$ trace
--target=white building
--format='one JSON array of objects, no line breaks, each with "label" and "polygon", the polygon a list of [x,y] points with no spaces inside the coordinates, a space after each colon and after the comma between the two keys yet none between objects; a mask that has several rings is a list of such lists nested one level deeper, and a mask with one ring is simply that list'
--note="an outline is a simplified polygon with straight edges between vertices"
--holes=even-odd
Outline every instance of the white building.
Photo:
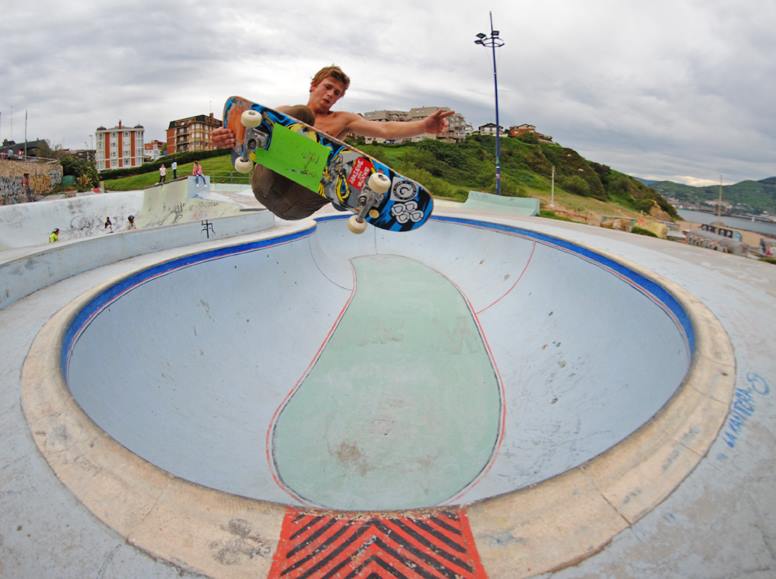
[{"label": "white building", "polygon": [[144,135],[144,128],[141,124],[134,127],[125,127],[120,120],[118,125],[110,129],[103,127],[98,127],[96,131],[96,164],[98,172],[109,169],[136,167],[142,165],[144,153],[143,139]]},{"label": "white building", "polygon": [[[459,141],[464,140],[471,128],[462,115],[455,113],[448,118],[448,131],[438,134],[421,134],[408,139],[387,140],[378,138],[367,137],[364,142],[369,143],[375,142],[380,143],[388,142],[393,143],[414,142],[426,139],[437,139],[449,141]],[[382,110],[366,112],[362,116],[368,120],[381,121],[393,121],[404,122],[421,120],[439,109],[446,109],[446,107],[415,107],[408,111],[390,110]]]},{"label": "white building", "polygon": [[[495,123],[490,122],[485,124],[478,127],[478,134],[483,135],[487,135],[496,136],[497,132]],[[506,136],[505,131],[503,126],[499,126],[499,134]]]}]

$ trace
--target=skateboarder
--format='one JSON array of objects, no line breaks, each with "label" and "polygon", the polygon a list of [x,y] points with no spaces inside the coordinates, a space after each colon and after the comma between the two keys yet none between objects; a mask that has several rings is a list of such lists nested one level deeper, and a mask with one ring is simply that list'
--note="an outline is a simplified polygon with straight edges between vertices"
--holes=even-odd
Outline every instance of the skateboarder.
[{"label": "skateboarder", "polygon": [[[349,77],[337,66],[329,66],[318,71],[311,81],[307,105],[277,107],[277,110],[308,124],[336,138],[342,139],[349,134],[387,139],[406,138],[426,133],[436,134],[446,130],[449,116],[453,115],[454,111],[440,109],[423,119],[409,122],[390,121],[386,122],[372,121],[352,112],[330,110],[344,95],[350,83]],[[300,219],[310,215],[330,201],[287,179],[257,164],[250,179],[254,194],[261,203],[276,215],[285,219]],[[235,143],[234,133],[226,128],[218,128],[211,132],[211,143],[217,148],[233,147]]]}]

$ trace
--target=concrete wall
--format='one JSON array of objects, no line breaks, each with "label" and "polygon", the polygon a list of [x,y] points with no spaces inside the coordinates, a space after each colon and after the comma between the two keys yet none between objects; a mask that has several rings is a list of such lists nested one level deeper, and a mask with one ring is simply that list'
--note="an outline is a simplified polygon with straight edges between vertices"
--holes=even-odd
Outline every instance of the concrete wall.
[{"label": "concrete wall", "polygon": [[[209,177],[205,187],[196,188],[193,177],[185,179],[139,191],[131,191],[81,195],[71,198],[0,206],[0,250],[47,244],[50,232],[57,226],[60,230],[60,241],[79,239],[125,230],[128,226],[127,216],[134,215],[137,228],[147,228],[238,215],[242,208],[237,202],[201,198],[209,189]],[[112,231],[104,229],[105,218],[110,216],[113,226]]]},{"label": "concrete wall", "polygon": [[0,160],[0,205],[18,203],[29,201],[28,194],[22,182],[23,176],[26,172],[29,176],[30,194],[39,195],[51,192],[54,187],[62,182],[63,172],[62,166],[59,162],[53,161],[30,160],[26,161],[10,160]]},{"label": "concrete wall", "polygon": [[192,244],[213,239],[221,239],[251,233],[273,227],[275,217],[267,211],[245,213],[237,216],[211,219],[212,228],[203,226],[200,222],[186,223],[168,227],[132,230],[93,238],[53,244],[42,249],[0,264],[0,309],[39,289],[82,272],[134,256]]},{"label": "concrete wall", "polygon": [[123,230],[127,225],[126,217],[131,214],[138,215],[143,205],[144,196],[142,191],[132,191],[106,194],[90,194],[64,199],[0,206],[0,249],[34,246],[47,244],[50,232],[56,227],[60,228],[60,242],[85,238],[104,233],[104,223],[107,216],[111,217],[114,231]]},{"label": "concrete wall", "polygon": [[175,224],[185,222],[240,214],[240,208],[236,203],[220,201],[199,197],[199,191],[204,195],[209,189],[209,177],[206,175],[206,185],[199,188],[194,184],[194,177],[189,176],[186,180],[179,180],[160,186],[152,187],[143,191],[143,207],[136,220],[137,225],[142,228],[146,227]]}]

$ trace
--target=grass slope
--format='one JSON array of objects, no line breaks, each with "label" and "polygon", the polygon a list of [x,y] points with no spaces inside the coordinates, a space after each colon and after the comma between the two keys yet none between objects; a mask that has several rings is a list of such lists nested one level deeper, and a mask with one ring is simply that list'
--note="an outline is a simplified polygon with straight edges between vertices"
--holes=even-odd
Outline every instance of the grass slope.
[{"label": "grass slope", "polygon": [[[505,137],[501,143],[502,194],[509,196],[532,196],[547,201],[550,197],[552,165],[555,165],[555,203],[574,211],[591,211],[606,215],[623,213],[618,208],[632,212],[648,212],[655,206],[676,217],[674,208],[657,192],[644,184],[605,165],[587,161],[572,149],[553,144],[546,144]],[[402,173],[424,184],[435,196],[464,201],[470,190],[495,192],[495,137],[474,136],[461,143],[453,144],[432,140],[396,145],[363,144],[355,142],[356,146]],[[229,154],[202,160],[203,170],[216,180],[226,177],[231,181],[248,182],[247,177],[233,173]],[[147,173],[105,181],[108,190],[142,189],[158,182],[158,171],[152,167]],[[179,165],[178,176],[191,174],[192,164]],[[172,176],[168,167],[168,180]]]},{"label": "grass slope", "polygon": [[[670,215],[676,216],[674,208],[657,192],[642,183],[607,166],[586,160],[572,149],[553,144],[533,143],[511,138],[501,140],[502,194],[510,196],[537,196],[546,199],[551,187],[551,171],[554,164],[556,195],[565,198],[570,195],[604,203],[612,203],[633,211],[649,212],[655,204]],[[493,137],[475,136],[467,139],[464,143],[452,144],[432,140],[400,145],[359,145],[364,151],[388,164],[400,172],[426,185],[435,195],[461,200],[465,199],[469,190],[495,192],[495,141]]]},{"label": "grass slope", "polygon": [[[107,190],[114,191],[139,190],[156,184],[159,180],[158,168],[150,168],[148,172],[104,181]],[[222,177],[228,174],[231,182],[249,183],[248,176],[234,173],[229,153],[222,156],[208,158],[200,161],[205,175],[211,175],[211,179],[216,176]],[[184,164],[179,164],[177,172],[179,178],[192,174],[193,162]],[[172,180],[172,171],[167,162],[167,181]]]}]

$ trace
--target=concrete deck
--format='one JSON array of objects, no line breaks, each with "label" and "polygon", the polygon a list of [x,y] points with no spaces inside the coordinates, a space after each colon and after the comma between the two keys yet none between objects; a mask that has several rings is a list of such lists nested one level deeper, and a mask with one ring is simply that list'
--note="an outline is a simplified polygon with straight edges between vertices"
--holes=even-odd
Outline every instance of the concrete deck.
[{"label": "concrete deck", "polygon": [[[82,306],[120,280],[159,263],[209,251],[266,243],[251,253],[275,262],[275,279],[289,281],[309,271],[326,279],[330,292],[342,295],[332,313],[295,292],[291,302],[314,313],[290,319],[291,333],[264,332],[275,345],[272,355],[295,349],[293,364],[311,363],[326,334],[355,291],[349,259],[358,255],[400,255],[439,273],[465,299],[500,385],[503,422],[483,476],[461,493],[417,505],[428,509],[406,513],[333,514],[341,520],[370,517],[403,533],[400,516],[435,522],[443,515],[466,520],[474,554],[465,576],[515,577],[550,573],[559,577],[772,576],[776,536],[773,407],[776,270],[766,264],[633,235],[535,218],[466,213],[440,202],[434,220],[417,233],[386,241],[371,231],[360,239],[345,235],[341,222],[282,224],[261,233],[134,257],[83,273],[45,287],[1,310],[0,430],[6,443],[0,453],[0,576],[276,576],[291,511],[276,500],[298,509],[338,505],[297,493],[243,498],[208,488],[216,485],[181,472],[194,467],[164,465],[168,473],[129,451],[117,432],[106,435],[71,397],[59,373],[63,331]],[[159,303],[163,281],[181,282],[176,273],[133,293],[141,306],[156,307],[148,334],[138,334],[121,313],[123,298],[99,315],[84,334],[86,391],[102,385],[117,386],[117,391],[94,400],[109,400],[142,381],[104,349],[111,342],[157,372],[163,371],[164,355],[156,363],[150,353],[179,340],[168,333],[146,351],[132,350],[160,331],[155,324],[175,303]],[[531,433],[561,460],[534,479],[517,477]],[[199,309],[218,308],[218,295],[236,296],[230,278],[211,272],[190,279],[220,280]],[[555,408],[585,407],[586,394],[591,417],[577,419],[567,430],[536,431],[543,424],[562,427],[566,420]],[[148,419],[140,431],[158,447],[198,448],[189,437],[176,447]],[[192,466],[201,457],[200,471],[223,476],[223,468],[207,464],[207,453],[194,452]],[[306,369],[295,369],[277,386],[278,396],[299,381]],[[539,332],[537,353],[520,357],[526,338]],[[588,386],[630,384],[620,402],[616,390],[588,391]],[[228,367],[236,372],[252,354],[236,352]],[[556,390],[552,396],[519,388],[525,382]],[[121,406],[133,417],[143,408],[142,400]],[[564,356],[540,359],[544,343]],[[253,314],[273,328],[270,308]],[[169,358],[180,364],[191,343]],[[584,303],[588,319],[569,316]],[[661,287],[676,299],[679,309],[671,309]],[[581,373],[587,379],[562,381],[560,376]],[[690,332],[681,319],[681,310],[693,321]],[[212,343],[223,344],[229,327],[225,328]],[[222,258],[223,268],[246,267]],[[488,259],[498,263],[489,269],[476,267]],[[606,425],[594,423],[596,414],[608,417]],[[366,503],[343,508],[382,508]],[[530,463],[553,464],[537,455]],[[240,315],[255,301],[249,294]],[[671,387],[653,396],[654,385]],[[186,382],[204,371],[192,368]],[[270,285],[257,293],[273,297]],[[297,338],[283,348],[284,335]],[[614,358],[614,349],[633,354]],[[585,455],[578,446],[592,440]],[[265,489],[273,489],[271,468]],[[292,464],[301,451],[291,449]],[[556,376],[546,378],[554,363]]]}]

